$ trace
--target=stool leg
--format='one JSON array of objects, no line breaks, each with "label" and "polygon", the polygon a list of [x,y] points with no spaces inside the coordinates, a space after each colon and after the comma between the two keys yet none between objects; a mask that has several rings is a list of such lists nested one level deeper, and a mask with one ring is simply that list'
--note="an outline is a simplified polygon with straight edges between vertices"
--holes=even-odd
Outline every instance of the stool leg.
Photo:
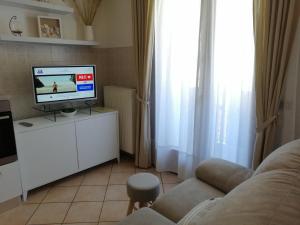
[{"label": "stool leg", "polygon": [[131,214],[133,212],[134,206],[134,201],[130,200],[127,212],[127,215]]},{"label": "stool leg", "polygon": [[147,202],[139,202],[139,208],[147,207]]}]

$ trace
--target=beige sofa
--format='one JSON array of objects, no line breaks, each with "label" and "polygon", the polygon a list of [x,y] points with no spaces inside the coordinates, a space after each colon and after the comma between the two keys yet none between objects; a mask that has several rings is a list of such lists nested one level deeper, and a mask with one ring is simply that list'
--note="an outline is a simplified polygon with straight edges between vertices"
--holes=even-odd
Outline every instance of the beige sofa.
[{"label": "beige sofa", "polygon": [[218,159],[214,159],[208,160],[200,164],[196,171],[196,178],[191,178],[183,182],[155,201],[152,208],[144,208],[137,211],[119,223],[122,225],[173,225],[177,224],[182,225],[300,225],[300,140],[296,140],[281,147],[268,156],[258,168],[254,172],[248,169],[233,163]]}]

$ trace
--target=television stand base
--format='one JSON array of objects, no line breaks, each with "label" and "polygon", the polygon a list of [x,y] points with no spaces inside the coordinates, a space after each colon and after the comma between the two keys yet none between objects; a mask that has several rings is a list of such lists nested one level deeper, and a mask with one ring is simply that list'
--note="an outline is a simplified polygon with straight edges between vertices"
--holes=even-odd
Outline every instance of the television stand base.
[{"label": "television stand base", "polygon": [[71,117],[75,115],[79,111],[82,113],[90,115],[92,115],[92,108],[94,105],[89,102],[85,102],[82,106],[78,106],[69,108],[65,107],[56,107],[53,105],[45,105],[33,107],[33,109],[37,110],[46,114],[45,117],[45,118],[50,120],[56,122],[57,118],[58,115],[62,115],[66,117]]}]

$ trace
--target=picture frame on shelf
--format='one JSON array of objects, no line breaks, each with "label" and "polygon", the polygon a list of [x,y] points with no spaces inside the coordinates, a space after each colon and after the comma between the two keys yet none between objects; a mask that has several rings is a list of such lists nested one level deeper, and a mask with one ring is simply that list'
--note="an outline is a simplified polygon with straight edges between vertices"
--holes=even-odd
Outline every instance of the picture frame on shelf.
[{"label": "picture frame on shelf", "polygon": [[52,38],[63,39],[62,30],[61,18],[55,17],[42,16],[38,16],[37,21],[38,19],[38,25],[39,37],[44,38]]}]

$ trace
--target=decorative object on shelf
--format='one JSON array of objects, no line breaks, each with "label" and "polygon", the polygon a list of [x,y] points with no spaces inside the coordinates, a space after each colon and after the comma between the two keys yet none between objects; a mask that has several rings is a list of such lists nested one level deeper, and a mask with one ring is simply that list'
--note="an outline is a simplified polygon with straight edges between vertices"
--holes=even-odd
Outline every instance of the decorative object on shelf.
[{"label": "decorative object on shelf", "polygon": [[9,22],[9,26],[11,33],[15,36],[21,36],[23,32],[20,28],[19,21],[18,23],[17,16],[12,16]]},{"label": "decorative object on shelf", "polygon": [[84,28],[84,39],[87,40],[92,40],[90,41],[94,40],[94,36],[93,27],[91,26],[86,25]]},{"label": "decorative object on shelf", "polygon": [[39,36],[45,38],[62,38],[62,31],[61,24],[61,20],[60,18],[52,17],[38,16],[38,22]]},{"label": "decorative object on shelf", "polygon": [[79,12],[80,16],[83,21],[85,25],[84,33],[85,35],[85,39],[88,40],[94,40],[94,36],[92,24],[94,20],[97,10],[102,0],[73,0],[74,3],[78,12]]}]

